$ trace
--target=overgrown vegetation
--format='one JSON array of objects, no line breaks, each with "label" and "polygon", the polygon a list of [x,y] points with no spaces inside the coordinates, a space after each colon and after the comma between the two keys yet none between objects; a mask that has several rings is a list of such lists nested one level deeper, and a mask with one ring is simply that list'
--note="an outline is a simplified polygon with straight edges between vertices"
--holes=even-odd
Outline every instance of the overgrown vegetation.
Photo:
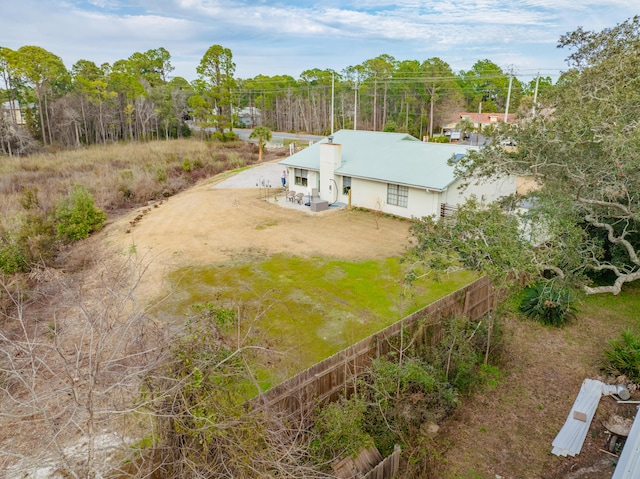
[{"label": "overgrown vegetation", "polygon": [[153,413],[158,435],[152,447],[140,452],[152,461],[137,461],[134,473],[144,478],[153,471],[162,471],[162,477],[171,479],[200,477],[215,478],[243,477],[323,477],[314,470],[308,452],[308,442],[295,423],[286,421],[274,412],[247,409],[243,403],[259,392],[252,371],[257,355],[270,353],[260,346],[259,336],[241,334],[238,329],[241,322],[253,322],[252,318],[240,317],[243,312],[222,307],[214,303],[196,305],[183,333],[178,336],[173,343],[168,361],[159,368],[150,372],[145,381],[144,399],[153,401]]},{"label": "overgrown vegetation", "polygon": [[47,266],[55,265],[60,246],[83,239],[102,227],[108,215],[116,215],[123,210],[166,198],[206,178],[227,170],[242,167],[255,160],[253,148],[239,143],[220,144],[189,140],[176,140],[142,144],[113,145],[88,149],[17,158],[0,166],[0,192],[3,207],[0,216],[0,269],[5,275],[29,271],[34,265]]},{"label": "overgrown vegetation", "polygon": [[[500,357],[500,332],[496,323],[485,319],[475,322],[459,316],[444,321],[434,329],[423,326],[413,335],[399,341],[390,357],[374,360],[367,373],[359,379],[354,393],[349,397],[319,410],[317,420],[313,429],[314,439],[312,443],[319,463],[326,464],[331,459],[353,456],[373,443],[384,456],[391,454],[396,444],[402,445],[403,457],[412,457],[405,464],[405,477],[430,477],[430,463],[438,454],[432,441],[438,426],[460,402],[461,398],[495,377],[495,371],[487,375],[490,364],[485,363],[487,348],[492,352],[487,359],[494,361]],[[488,340],[493,337],[491,346]]]},{"label": "overgrown vegetation", "polygon": [[568,288],[559,285],[552,281],[548,282],[539,281],[524,288],[520,301],[519,310],[524,313],[527,317],[538,320],[542,323],[547,325],[560,327],[569,321],[575,318],[575,300],[574,296]]},{"label": "overgrown vegetation", "polygon": [[326,467],[334,462],[337,458],[356,457],[362,449],[367,449],[374,445],[373,439],[365,428],[365,414],[367,410],[367,404],[362,396],[354,393],[350,398],[342,397],[336,402],[330,403],[318,409],[318,415],[313,428],[313,438],[310,444],[310,452],[318,465]]},{"label": "overgrown vegetation", "polygon": [[640,335],[627,329],[622,331],[620,338],[610,340],[607,347],[604,352],[604,356],[602,368],[605,372],[614,376],[625,376],[628,380],[636,383],[640,382]]},{"label": "overgrown vegetation", "polygon": [[60,246],[87,238],[91,233],[101,229],[106,219],[106,214],[94,205],[93,195],[83,186],[75,186],[66,197],[61,198],[52,212],[43,211],[37,195],[37,187],[25,188],[19,202],[26,210],[19,218],[19,223],[15,232],[7,232],[3,235],[0,250],[0,270],[5,274],[12,274],[27,271],[36,264],[45,266],[49,264]]}]

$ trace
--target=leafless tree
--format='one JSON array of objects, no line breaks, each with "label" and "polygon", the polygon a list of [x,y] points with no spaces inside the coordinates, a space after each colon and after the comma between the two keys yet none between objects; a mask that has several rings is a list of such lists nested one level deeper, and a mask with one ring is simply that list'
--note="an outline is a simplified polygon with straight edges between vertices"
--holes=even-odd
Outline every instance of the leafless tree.
[{"label": "leafless tree", "polygon": [[54,274],[46,283],[47,288],[36,291],[16,287],[4,280],[0,285],[2,294],[11,304],[3,316],[0,334],[0,422],[3,433],[0,437],[0,469],[5,477],[26,477],[57,472],[67,477],[94,478],[110,467],[114,458],[123,458],[131,442],[136,441],[145,428],[140,422],[146,407],[145,400],[140,400],[139,387],[142,376],[159,362],[163,355],[164,334],[136,302],[135,291],[144,270],[132,259],[120,262],[114,261],[100,269],[100,277],[89,282],[87,278],[73,280]]}]

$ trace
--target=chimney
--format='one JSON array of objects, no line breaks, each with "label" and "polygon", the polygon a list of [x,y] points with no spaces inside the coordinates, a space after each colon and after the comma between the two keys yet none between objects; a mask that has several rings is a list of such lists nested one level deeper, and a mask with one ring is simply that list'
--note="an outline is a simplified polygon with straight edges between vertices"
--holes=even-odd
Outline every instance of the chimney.
[{"label": "chimney", "polygon": [[335,176],[335,170],[341,167],[342,163],[342,144],[333,143],[333,136],[329,136],[327,143],[320,143],[320,182],[319,195],[321,199],[333,202],[336,196],[335,190],[337,182]]}]

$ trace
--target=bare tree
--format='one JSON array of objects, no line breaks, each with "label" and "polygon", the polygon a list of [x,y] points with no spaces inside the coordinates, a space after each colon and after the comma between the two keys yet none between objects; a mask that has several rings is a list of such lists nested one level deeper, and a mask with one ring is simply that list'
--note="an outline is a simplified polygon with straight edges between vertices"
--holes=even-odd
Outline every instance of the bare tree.
[{"label": "bare tree", "polygon": [[163,332],[136,303],[134,293],[144,270],[131,258],[120,264],[101,267],[99,279],[89,288],[84,281],[75,281],[54,275],[46,282],[47,290],[29,291],[3,281],[0,286],[4,299],[9,301],[0,332],[0,423],[4,432],[0,438],[0,465],[5,477],[32,477],[36,474],[59,472],[67,477],[93,478],[110,468],[113,455],[123,458],[131,442],[136,441],[144,429],[139,424],[146,408],[146,402],[139,399],[141,378],[163,358]]}]

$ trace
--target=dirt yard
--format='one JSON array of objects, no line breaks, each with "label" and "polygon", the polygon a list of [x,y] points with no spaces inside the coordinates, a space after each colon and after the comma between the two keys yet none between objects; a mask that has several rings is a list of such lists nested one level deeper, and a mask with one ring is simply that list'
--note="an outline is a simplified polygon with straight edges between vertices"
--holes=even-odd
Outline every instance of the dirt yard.
[{"label": "dirt yard", "polygon": [[[407,244],[409,223],[344,208],[312,213],[308,207],[296,205],[286,201],[282,189],[275,187],[267,189],[255,187],[255,179],[261,176],[248,169],[232,178],[218,177],[166,200],[135,211],[107,225],[103,234],[110,251],[125,253],[135,250],[150,265],[141,291],[148,297],[159,292],[165,274],[180,267],[216,263],[248,255],[271,255],[279,253],[306,256],[322,255],[336,258],[357,260],[381,258],[402,254]],[[274,165],[278,175],[281,170],[278,165]]]}]

